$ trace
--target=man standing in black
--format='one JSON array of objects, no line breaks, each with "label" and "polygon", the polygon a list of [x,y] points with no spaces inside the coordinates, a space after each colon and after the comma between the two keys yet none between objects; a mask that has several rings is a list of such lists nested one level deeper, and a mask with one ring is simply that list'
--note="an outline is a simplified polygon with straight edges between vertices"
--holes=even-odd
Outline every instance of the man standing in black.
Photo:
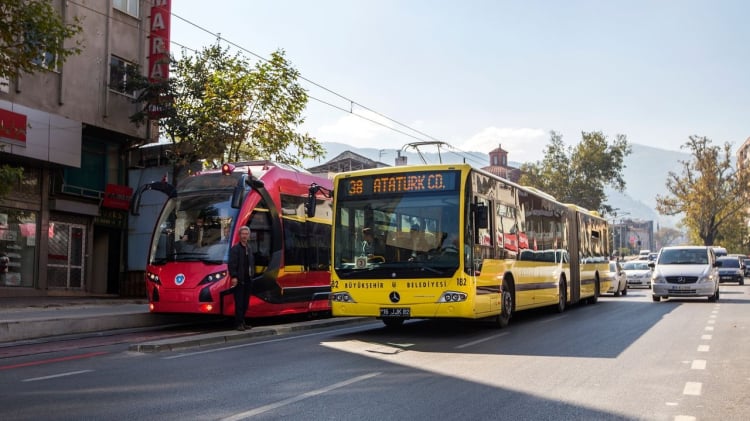
[{"label": "man standing in black", "polygon": [[253,253],[248,242],[250,235],[250,228],[246,226],[242,226],[239,231],[239,236],[240,242],[230,249],[228,267],[232,287],[234,288],[235,312],[236,330],[243,331],[252,327],[245,324],[245,315],[248,309],[252,280],[254,276],[255,265],[255,261]]}]

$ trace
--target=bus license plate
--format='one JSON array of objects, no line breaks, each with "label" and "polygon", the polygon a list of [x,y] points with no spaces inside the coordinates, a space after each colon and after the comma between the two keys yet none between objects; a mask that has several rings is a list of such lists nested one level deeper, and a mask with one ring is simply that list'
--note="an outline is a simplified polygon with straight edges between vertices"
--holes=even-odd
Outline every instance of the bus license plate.
[{"label": "bus license plate", "polygon": [[380,317],[403,317],[407,318],[410,317],[410,308],[380,308]]}]

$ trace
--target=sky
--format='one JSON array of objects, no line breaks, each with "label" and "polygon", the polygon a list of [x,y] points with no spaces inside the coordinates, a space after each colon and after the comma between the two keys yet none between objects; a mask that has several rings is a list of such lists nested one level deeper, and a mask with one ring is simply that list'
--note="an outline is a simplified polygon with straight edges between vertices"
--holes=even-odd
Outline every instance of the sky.
[{"label": "sky", "polygon": [[173,0],[170,47],[175,54],[183,47],[196,50],[214,43],[217,35],[253,60],[283,48],[287,58],[300,73],[310,98],[302,128],[322,142],[339,142],[362,148],[380,148],[386,156],[412,142],[439,139],[459,150],[487,152],[501,145],[511,162],[541,161],[552,130],[561,134],[566,144],[578,143],[582,132],[601,131],[612,140],[618,133],[626,135],[629,142],[678,151],[691,135],[706,136],[719,146],[727,142],[739,147],[750,135],[750,2],[743,0],[630,0],[624,1],[542,0],[225,0],[215,3],[196,0]]}]

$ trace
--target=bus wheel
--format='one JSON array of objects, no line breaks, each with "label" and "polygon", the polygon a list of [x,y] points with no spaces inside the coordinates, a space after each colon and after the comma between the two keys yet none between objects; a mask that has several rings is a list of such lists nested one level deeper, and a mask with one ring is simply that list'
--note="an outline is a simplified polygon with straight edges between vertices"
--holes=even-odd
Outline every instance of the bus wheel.
[{"label": "bus wheel", "polygon": [[503,283],[502,291],[501,302],[502,307],[501,312],[496,318],[496,322],[498,327],[502,328],[507,327],[509,323],[512,316],[513,308],[514,303],[513,292],[510,288],[507,283]]},{"label": "bus wheel", "polygon": [[600,286],[598,278],[595,281],[595,288],[594,295],[587,300],[588,304],[597,304],[600,293]]},{"label": "bus wheel", "polygon": [[567,288],[565,280],[561,279],[559,283],[559,296],[558,303],[556,307],[556,312],[560,313],[564,312],[566,308],[567,296]]},{"label": "bus wheel", "polygon": [[386,318],[381,320],[383,321],[383,322],[386,327],[391,328],[396,328],[402,326],[404,322],[404,318]]}]

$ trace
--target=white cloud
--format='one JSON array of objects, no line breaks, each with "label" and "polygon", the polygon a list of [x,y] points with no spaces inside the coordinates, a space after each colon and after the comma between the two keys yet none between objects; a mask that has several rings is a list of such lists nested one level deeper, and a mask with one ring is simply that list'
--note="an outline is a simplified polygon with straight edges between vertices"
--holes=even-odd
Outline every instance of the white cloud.
[{"label": "white cloud", "polygon": [[518,162],[534,162],[543,158],[544,149],[549,140],[549,132],[543,129],[523,128],[508,128],[488,127],[464,141],[459,141],[453,145],[464,151],[476,151],[486,153],[500,146],[508,152],[508,160]]}]

